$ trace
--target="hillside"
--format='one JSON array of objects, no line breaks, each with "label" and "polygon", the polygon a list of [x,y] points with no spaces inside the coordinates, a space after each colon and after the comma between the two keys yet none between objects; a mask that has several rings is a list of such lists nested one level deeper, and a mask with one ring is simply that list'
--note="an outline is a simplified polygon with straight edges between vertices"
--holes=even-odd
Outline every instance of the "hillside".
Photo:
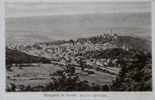
[{"label": "hillside", "polygon": [[[128,36],[119,36],[116,34],[114,34],[118,37],[114,38],[115,36],[109,34],[105,34],[103,35],[99,35],[91,37],[85,38],[79,38],[76,40],[59,40],[55,41],[43,42],[36,43],[30,46],[24,46],[22,45],[21,47],[17,48],[19,51],[23,51],[30,55],[37,56],[43,55],[41,56],[47,58],[51,59],[55,59],[60,58],[61,60],[62,55],[66,54],[70,57],[69,58],[71,57],[69,53],[70,52],[73,56],[74,54],[73,58],[77,57],[75,56],[80,56],[81,54],[86,57],[89,58],[93,57],[98,58],[105,57],[103,58],[113,57],[111,56],[116,57],[116,56],[121,57],[125,55],[129,55],[131,54],[126,51],[136,50],[140,51],[144,51],[145,53],[150,52],[151,52],[151,41],[150,41],[140,38]],[[83,52],[78,52],[78,51],[82,51]]]},{"label": "hillside", "polygon": [[[7,91],[51,91],[95,91],[144,91],[142,90],[149,91],[153,90],[151,85],[152,79],[152,74],[151,76],[152,69],[151,46],[151,42],[146,40],[134,37],[128,36],[119,36],[116,34],[104,34],[106,35],[93,36],[95,37],[81,38],[74,40],[65,41],[63,40],[50,42],[42,42],[27,46],[28,45],[22,45],[13,49],[6,48],[6,64],[18,64],[22,66],[23,63],[29,63],[28,67],[11,67],[11,69],[7,70],[10,73],[8,74],[10,83],[17,88],[10,88],[8,87]],[[35,67],[31,65],[33,63],[43,63]],[[24,84],[21,79],[25,80]],[[20,84],[24,85],[20,88]],[[40,88],[36,90],[36,87],[40,87]],[[23,79],[28,76],[28,79]],[[14,89],[19,88],[19,90]],[[49,63],[51,64],[44,64]],[[16,79],[16,81],[13,80]]]},{"label": "hillside", "polygon": [[19,62],[19,64],[24,63],[50,63],[50,60],[46,59],[47,58],[40,57],[29,55],[20,51],[16,50],[8,49],[7,47],[6,52],[6,63],[9,64],[14,64],[14,63],[18,64]]},{"label": "hillside", "polygon": [[120,48],[110,48],[112,49],[108,49],[101,51],[96,51],[94,52],[90,51],[92,52],[88,52],[84,55],[87,57],[90,57],[98,59],[107,58],[114,58],[112,59],[116,58],[120,58],[125,57],[130,55],[130,52],[124,50]]},{"label": "hillside", "polygon": [[92,42],[90,43],[97,44],[103,44],[107,43],[113,45],[114,45],[119,48],[123,48],[134,49],[142,51],[151,52],[151,41],[141,38],[129,36],[122,36],[118,35],[120,36],[117,35],[117,39],[113,39],[113,36],[108,35],[110,36],[107,38],[104,37],[104,35],[98,35],[100,36],[96,36],[88,38],[81,38],[77,40],[80,41],[84,43],[85,42],[89,40],[90,41]]},{"label": "hillside", "polygon": [[117,45],[119,47],[123,46],[124,45],[127,47],[136,49],[137,50],[143,51],[147,51],[151,52],[151,41],[150,41],[143,39],[135,37],[129,36],[119,36],[117,40],[112,42]]}]

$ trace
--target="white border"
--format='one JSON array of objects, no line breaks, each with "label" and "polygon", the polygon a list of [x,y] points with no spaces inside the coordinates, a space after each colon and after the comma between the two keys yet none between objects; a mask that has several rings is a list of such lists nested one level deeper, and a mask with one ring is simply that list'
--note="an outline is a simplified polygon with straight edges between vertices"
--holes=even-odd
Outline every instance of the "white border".
[{"label": "white border", "polygon": [[[4,0],[0,0],[0,99],[3,100],[29,100],[27,99],[36,100],[118,100],[116,99],[121,100],[154,100],[155,96],[154,92],[68,92],[64,93],[66,92],[30,92],[23,93],[25,92],[19,93],[20,92],[13,93],[9,93],[5,92],[5,27],[4,22],[5,24],[4,13]],[[155,53],[155,43],[154,45],[155,39],[155,35],[153,34],[152,35],[152,49],[153,53],[152,54],[154,55],[152,61],[153,59],[153,66],[152,64],[153,72],[153,80],[155,79],[155,67],[154,69],[155,61],[155,57],[154,59]],[[153,33],[155,32],[155,11],[154,13],[155,7],[155,0],[152,0],[152,29],[152,33]],[[53,95],[54,94],[77,94],[77,96],[76,97],[72,96],[58,97],[49,97]],[[94,97],[90,96],[84,97],[79,98],[79,94],[83,94],[87,95],[92,94],[90,95],[97,94],[102,94],[107,96],[99,97]],[[108,0],[58,0],[58,2],[67,1],[74,1],[72,2],[81,1],[110,1]],[[123,0],[126,1],[151,1],[151,0]],[[124,1],[122,0],[109,0],[112,1]],[[155,89],[154,85],[153,86],[153,91],[155,90]],[[23,1],[31,1],[29,0],[22,0]],[[45,0],[39,0],[42,1],[47,1]],[[152,83],[155,84],[155,81]],[[45,94],[47,95],[49,96],[45,96]],[[22,1],[20,0],[18,0],[18,1]]]}]

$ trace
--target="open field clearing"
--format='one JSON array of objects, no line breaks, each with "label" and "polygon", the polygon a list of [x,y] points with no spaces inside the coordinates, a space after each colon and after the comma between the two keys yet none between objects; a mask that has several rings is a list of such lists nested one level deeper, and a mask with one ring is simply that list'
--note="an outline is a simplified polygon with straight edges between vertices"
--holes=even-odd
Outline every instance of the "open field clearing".
[{"label": "open field clearing", "polygon": [[[15,84],[17,86],[22,85],[27,86],[29,85],[33,87],[38,86],[43,86],[53,81],[51,79],[52,77],[56,78],[57,76],[53,74],[55,72],[59,70],[63,70],[63,67],[58,65],[48,64],[37,64],[34,66],[35,65],[30,65],[22,67],[22,66],[19,67],[15,66],[10,69],[7,73],[8,80],[7,81],[8,84],[11,83]],[[88,72],[82,72],[79,67],[76,67],[76,71],[79,75],[79,78],[82,80],[86,80],[91,83],[102,84],[110,84],[115,79],[116,75],[112,75],[108,73],[100,72],[93,69],[89,69],[89,71],[95,72],[91,74],[88,74]],[[116,70],[116,68],[113,69]],[[117,70],[116,72],[118,72]]]}]

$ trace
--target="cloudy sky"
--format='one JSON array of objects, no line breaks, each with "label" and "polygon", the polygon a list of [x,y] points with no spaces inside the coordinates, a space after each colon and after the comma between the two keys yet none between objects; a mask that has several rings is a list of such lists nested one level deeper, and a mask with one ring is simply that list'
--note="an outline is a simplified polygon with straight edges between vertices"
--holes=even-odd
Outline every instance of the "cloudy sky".
[{"label": "cloudy sky", "polygon": [[[124,13],[145,12],[149,12],[151,8],[150,9],[151,5],[149,2],[111,2],[101,2],[101,0],[96,0],[99,2],[95,2],[91,0],[83,0],[86,2],[81,2],[82,0],[79,0],[81,1],[73,0],[63,0],[66,2],[61,2],[62,0],[25,0],[6,0],[6,17],[19,17],[32,16],[36,16],[55,15],[69,15],[78,14],[82,14],[105,13]],[[70,2],[72,1],[76,1],[76,3],[74,2]],[[88,2],[88,1],[92,1],[93,2]],[[23,1],[25,2],[20,2]]]}]

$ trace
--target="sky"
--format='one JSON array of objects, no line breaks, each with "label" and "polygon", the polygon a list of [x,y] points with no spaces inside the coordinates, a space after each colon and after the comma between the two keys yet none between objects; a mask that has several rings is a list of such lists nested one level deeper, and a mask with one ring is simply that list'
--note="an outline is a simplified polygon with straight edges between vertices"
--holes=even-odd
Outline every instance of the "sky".
[{"label": "sky", "polygon": [[[119,3],[115,2],[101,2],[101,0],[96,0],[99,2],[81,2],[81,0],[75,3],[76,2],[70,2],[71,0],[64,0],[66,2],[58,2],[63,0],[26,0],[25,2],[20,2],[25,0],[6,0],[5,11],[6,9],[6,17],[18,17],[33,16],[37,16],[56,15],[68,15],[83,14],[106,13],[125,13],[144,12],[149,12],[151,8],[151,6],[150,2],[123,2]],[[78,1],[76,0],[72,0],[73,1]],[[87,0],[82,0],[85,1],[89,1]],[[40,1],[44,1],[45,2],[40,2]]]},{"label": "sky", "polygon": [[[17,41],[22,42],[20,40],[25,41],[38,41],[42,40],[44,41],[58,39],[69,39],[86,36],[86,37],[92,35],[96,35],[96,33],[107,32],[112,29],[114,32],[129,35],[134,35],[144,37],[150,37],[150,17],[151,7],[151,2],[131,2],[131,0],[127,2],[101,2],[101,0],[91,0],[93,2],[88,2],[89,0],[73,0],[77,2],[71,2],[71,0],[64,0],[61,2],[59,2],[63,0],[26,0],[23,2],[25,0],[6,0],[5,7],[5,14],[7,19],[6,22],[6,30],[8,38],[7,40],[11,41]],[[38,16],[36,17],[29,17],[31,16]]]}]

